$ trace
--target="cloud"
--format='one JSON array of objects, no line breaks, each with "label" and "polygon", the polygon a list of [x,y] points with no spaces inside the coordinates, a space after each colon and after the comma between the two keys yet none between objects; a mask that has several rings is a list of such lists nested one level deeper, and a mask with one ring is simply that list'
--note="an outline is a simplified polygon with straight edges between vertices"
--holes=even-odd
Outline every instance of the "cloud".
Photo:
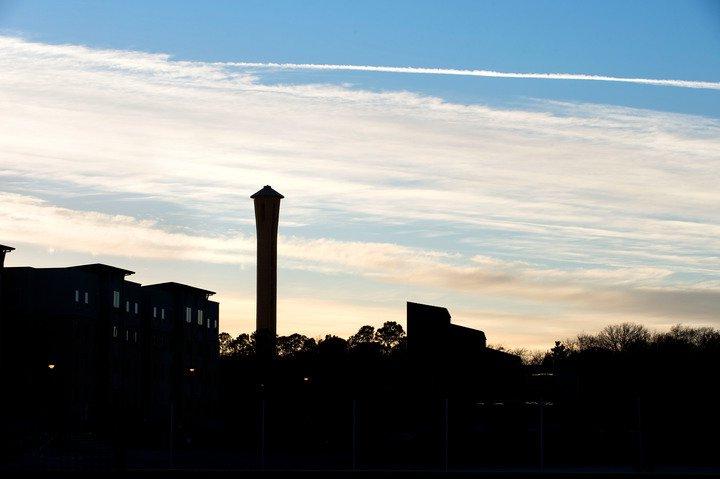
[{"label": "cloud", "polygon": [[312,64],[232,62],[225,64],[248,68],[265,68],[289,70],[355,71],[410,74],[439,75],[465,76],[491,78],[562,80],[613,82],[700,89],[720,90],[720,82],[698,81],[667,79],[659,79],[618,77],[599,75],[560,73],[529,73],[503,72],[488,70],[479,70],[411,67],[376,66],[337,64]]},{"label": "cloud", "polygon": [[520,108],[462,105],[408,92],[370,92],[339,85],[264,84],[261,73],[238,65],[175,61],[167,55],[37,43],[0,36],[0,211],[0,238],[56,249],[56,258],[65,250],[172,261],[198,260],[213,264],[252,264],[254,253],[251,193],[268,183],[283,193],[281,254],[283,267],[297,271],[318,304],[335,301],[327,291],[339,275],[352,275],[356,305],[381,290],[402,298],[409,291],[431,297],[433,291],[447,291],[451,309],[481,311],[489,317],[525,317],[529,326],[554,317],[559,327],[574,328],[578,321],[627,319],[717,321],[716,293],[720,259],[720,205],[720,120],[603,105],[537,101]]},{"label": "cloud", "polygon": [[[552,303],[580,311],[654,318],[658,317],[697,321],[716,321],[720,316],[720,288],[668,287],[662,281],[672,272],[656,268],[589,269],[577,271],[538,268],[530,264],[476,256],[469,261],[460,254],[409,247],[395,244],[343,241],[321,238],[281,237],[279,247],[280,262],[284,268],[333,274],[350,274],[385,283],[426,286],[468,294],[517,298],[539,304]],[[38,199],[17,195],[0,193],[0,201],[11,213],[0,218],[0,231],[4,232],[3,242],[19,242],[80,252],[100,252],[104,254],[163,260],[188,260],[222,264],[254,264],[254,239],[245,236],[211,237],[164,231],[153,222],[139,220],[126,216],[74,211],[50,205]]]}]

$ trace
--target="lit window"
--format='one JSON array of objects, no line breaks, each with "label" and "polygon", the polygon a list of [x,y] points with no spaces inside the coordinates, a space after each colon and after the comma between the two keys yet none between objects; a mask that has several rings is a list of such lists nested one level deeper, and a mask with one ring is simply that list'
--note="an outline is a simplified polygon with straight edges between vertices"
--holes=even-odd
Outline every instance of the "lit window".
[{"label": "lit window", "polygon": [[161,308],[161,319],[164,320],[165,318],[165,309],[163,308]]},{"label": "lit window", "polygon": [[115,308],[119,308],[120,306],[120,295],[119,291],[114,291],[113,294],[113,307]]},{"label": "lit window", "polygon": [[84,294],[84,303],[87,304],[89,303],[89,294],[90,293],[86,292]]},{"label": "lit window", "polygon": [[118,334],[118,330],[117,326],[113,326],[113,328],[112,333],[114,338],[117,338]]},{"label": "lit window", "polygon": [[157,318],[157,307],[154,306],[153,309],[153,318]]},{"label": "lit window", "polygon": [[137,314],[138,314],[139,309],[139,305],[136,301],[134,304],[134,313]]},{"label": "lit window", "polygon": [[128,340],[129,342],[129,330],[126,330],[125,338],[127,342]]},{"label": "lit window", "polygon": [[126,301],[126,312],[130,312],[130,302],[128,301]]},{"label": "lit window", "polygon": [[202,327],[203,321],[203,312],[202,310],[198,310],[197,313],[197,319],[198,325],[201,325]]},{"label": "lit window", "polygon": [[211,320],[209,317],[206,322],[207,328],[210,329],[211,327]]},{"label": "lit window", "polygon": [[191,309],[190,307],[186,307],[186,322],[189,323],[191,322]]},{"label": "lit window", "polygon": [[137,343],[138,339],[138,334],[136,330],[134,333],[134,342]]},{"label": "lit window", "polygon": [[217,329],[218,327],[218,321],[216,320],[214,320],[214,328]]},{"label": "lit window", "polygon": [[79,302],[79,290],[75,290],[75,302]]}]

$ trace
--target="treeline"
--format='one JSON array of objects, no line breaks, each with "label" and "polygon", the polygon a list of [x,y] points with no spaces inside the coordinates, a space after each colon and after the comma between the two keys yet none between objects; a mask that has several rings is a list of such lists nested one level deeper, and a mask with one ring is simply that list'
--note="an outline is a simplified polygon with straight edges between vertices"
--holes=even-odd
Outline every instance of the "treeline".
[{"label": "treeline", "polygon": [[[319,340],[297,333],[276,337],[276,354],[279,359],[289,359],[317,354],[340,354],[349,353],[381,358],[403,354],[406,348],[406,333],[401,325],[393,321],[384,322],[382,327],[376,329],[372,326],[366,325],[361,327],[358,332],[346,339],[333,335],[328,335]],[[219,342],[220,356],[226,358],[240,359],[253,357],[255,353],[255,333],[249,334],[243,333],[234,338],[228,333],[224,332],[219,334]]]},{"label": "treeline", "polygon": [[559,360],[571,359],[579,355],[596,353],[639,354],[644,352],[667,353],[720,353],[720,330],[710,327],[695,327],[678,324],[671,327],[669,331],[653,331],[640,324],[626,322],[607,326],[595,334],[581,333],[574,337],[555,342],[555,346],[546,351],[520,348],[506,350],[502,345],[490,346],[520,356],[525,364],[536,366],[547,366]]},{"label": "treeline", "polygon": [[[490,345],[489,347],[517,355],[528,365],[537,366],[548,365],[558,360],[571,358],[575,355],[596,352],[623,353],[650,351],[665,353],[697,352],[720,353],[720,330],[710,327],[692,327],[679,324],[671,327],[669,331],[652,331],[643,325],[630,322],[606,326],[596,334],[583,333],[571,338],[555,341],[555,345],[547,350],[531,350],[523,348],[507,348],[502,345]],[[396,322],[390,321],[377,329],[368,325],[363,326],[354,334],[347,339],[328,334],[321,340],[296,333],[286,336],[278,336],[276,341],[277,357],[287,359],[320,353],[355,353],[378,357],[399,356],[406,351],[406,334],[402,326]],[[255,334],[243,333],[234,338],[229,334],[224,332],[219,335],[220,356],[226,358],[249,358],[255,355]]]}]

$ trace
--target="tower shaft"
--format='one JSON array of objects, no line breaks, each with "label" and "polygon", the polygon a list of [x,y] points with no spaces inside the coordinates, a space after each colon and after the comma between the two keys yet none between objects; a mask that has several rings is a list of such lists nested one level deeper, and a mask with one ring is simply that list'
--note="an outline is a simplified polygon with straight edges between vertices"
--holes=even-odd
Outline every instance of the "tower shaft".
[{"label": "tower shaft", "polygon": [[276,332],[276,306],[277,284],[277,237],[279,217],[279,201],[263,200],[255,200],[255,207],[257,238],[257,301],[256,326],[257,330],[268,330],[273,336]]},{"label": "tower shaft", "polygon": [[284,197],[273,190],[268,185],[253,195],[256,222],[257,242],[256,324],[256,344],[258,355],[262,357],[272,357],[277,328],[277,241],[280,201]]}]

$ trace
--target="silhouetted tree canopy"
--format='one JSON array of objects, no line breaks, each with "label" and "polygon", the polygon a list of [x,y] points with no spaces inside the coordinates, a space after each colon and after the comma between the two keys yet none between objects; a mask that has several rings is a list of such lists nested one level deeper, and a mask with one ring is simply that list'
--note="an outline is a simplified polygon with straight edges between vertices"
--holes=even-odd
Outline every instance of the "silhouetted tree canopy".
[{"label": "silhouetted tree canopy", "polygon": [[222,357],[233,358],[249,358],[255,356],[255,334],[250,335],[246,333],[241,333],[234,339],[227,333],[223,332],[218,335],[220,354]]},{"label": "silhouetted tree canopy", "polygon": [[[666,352],[720,352],[720,331],[711,327],[692,327],[679,324],[664,332],[652,332],[642,324],[626,323],[605,326],[597,334],[581,333],[572,338],[555,341],[555,345],[547,350],[531,350],[523,348],[507,348],[496,343],[487,347],[519,356],[525,365],[550,367],[566,360],[572,359],[574,355],[592,352],[604,352],[616,354],[647,351]],[[348,353],[365,358],[373,358],[403,353],[407,339],[403,327],[395,321],[388,321],[376,330],[373,326],[364,325],[346,340],[334,335],[326,335],[323,339],[317,340],[298,333],[276,337],[277,358],[289,359],[317,353],[326,356],[338,356]],[[255,353],[255,334],[242,333],[235,338],[224,332],[218,335],[220,356],[230,358],[252,358]]]},{"label": "silhouetted tree canopy", "polygon": [[231,346],[233,339],[229,333],[225,332],[222,332],[218,335],[219,353],[221,357],[226,357],[231,356],[232,351]]},{"label": "silhouetted tree canopy", "polygon": [[348,342],[344,339],[337,336],[331,335],[326,335],[325,338],[318,343],[318,352],[322,355],[330,355],[332,356],[341,355],[347,352],[347,344]]},{"label": "silhouetted tree canopy", "polygon": [[381,344],[386,351],[389,351],[398,346],[405,336],[405,332],[402,326],[396,322],[392,321],[389,321],[384,323],[382,327],[377,329],[375,333],[375,340]]},{"label": "silhouetted tree canopy", "polygon": [[374,342],[375,338],[375,328],[372,326],[364,325],[353,335],[348,339],[348,346],[350,349],[354,349],[361,345]]},{"label": "silhouetted tree canopy", "polygon": [[279,336],[276,342],[277,356],[281,358],[293,358],[302,353],[308,353],[313,352],[318,348],[315,339],[296,333],[287,336]]}]

